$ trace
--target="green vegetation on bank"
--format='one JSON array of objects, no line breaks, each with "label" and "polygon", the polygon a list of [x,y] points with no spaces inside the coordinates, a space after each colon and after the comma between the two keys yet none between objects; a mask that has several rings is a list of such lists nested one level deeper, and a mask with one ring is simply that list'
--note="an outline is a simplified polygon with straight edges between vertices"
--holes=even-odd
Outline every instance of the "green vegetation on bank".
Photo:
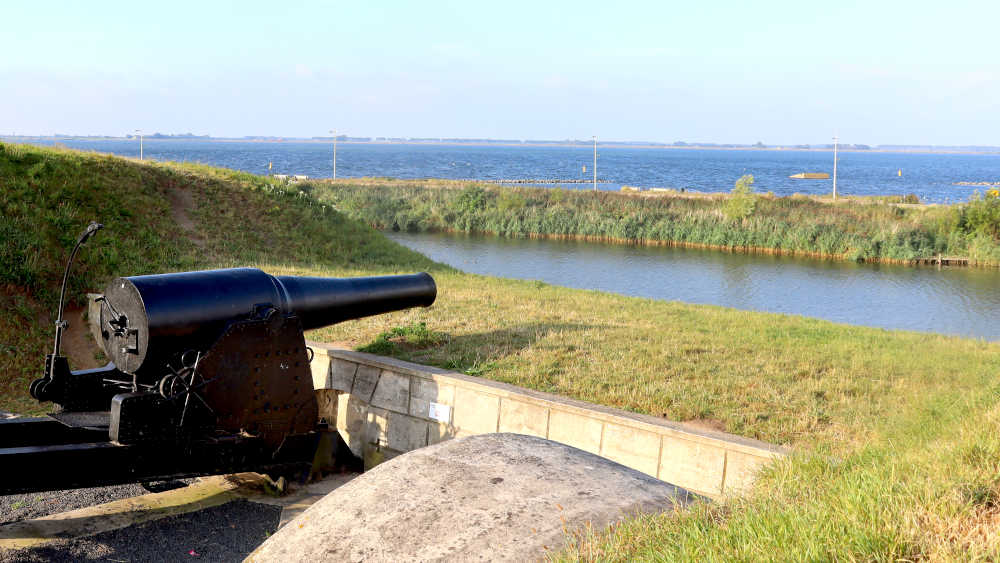
[{"label": "green vegetation on bank", "polygon": [[912,261],[941,255],[965,257],[982,265],[1000,265],[1000,198],[990,194],[975,197],[967,204],[948,206],[899,204],[902,198],[843,198],[835,202],[807,196],[776,197],[752,192],[752,177],[741,177],[733,194],[696,194],[677,192],[622,193],[542,188],[495,186],[442,181],[354,180],[315,183],[317,196],[354,218],[381,229],[412,231],[450,231],[516,237],[548,236],[647,244],[682,244],[748,251],[827,256],[852,260]]},{"label": "green vegetation on bank", "polygon": [[[975,340],[839,325],[819,320],[657,301],[465,274],[435,264],[315,201],[322,188],[273,186],[264,178],[201,166],[143,163],[114,157],[0,145],[1,232],[5,261],[23,273],[2,278],[0,293],[6,313],[0,323],[0,409],[39,413],[26,394],[27,378],[36,376],[51,339],[52,295],[72,239],[91,218],[109,224],[81,254],[74,294],[100,289],[110,276],[176,269],[253,265],[278,274],[347,275],[431,269],[439,285],[439,298],[433,307],[362,319],[311,333],[310,337],[657,416],[708,424],[739,434],[793,446],[795,455],[762,477],[752,493],[674,514],[636,518],[610,530],[583,536],[559,557],[619,560],[831,560],[997,559],[1000,553],[1000,345]],[[32,242],[7,245],[15,236]]]},{"label": "green vegetation on bank", "polygon": [[199,165],[140,163],[111,156],[0,143],[0,303],[5,314],[0,319],[0,409],[34,413],[42,409],[26,393],[28,381],[40,375],[42,361],[50,346],[63,265],[78,235],[91,219],[107,226],[80,252],[68,289],[71,307],[81,305],[85,291],[101,290],[113,276],[256,264],[282,265],[307,263],[320,267],[360,270],[405,271],[443,267],[374,233],[372,229],[350,219],[294,189],[272,184],[262,177]]}]

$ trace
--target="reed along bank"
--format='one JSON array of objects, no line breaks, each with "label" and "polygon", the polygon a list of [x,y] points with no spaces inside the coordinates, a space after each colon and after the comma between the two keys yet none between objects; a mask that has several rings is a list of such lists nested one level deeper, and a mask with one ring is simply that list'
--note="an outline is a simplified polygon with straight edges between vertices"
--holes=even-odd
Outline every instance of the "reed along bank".
[{"label": "reed along bank", "polygon": [[418,232],[460,232],[512,237],[568,238],[615,243],[684,246],[743,252],[794,255],[873,262],[910,263],[934,259],[939,256],[960,258],[962,263],[986,266],[1000,266],[1000,198],[990,192],[974,196],[968,203],[949,205],[907,204],[901,196],[832,199],[797,195],[785,197],[754,193],[744,177],[730,194],[687,193],[671,190],[624,193],[556,188],[495,186],[448,181],[369,179],[315,182],[308,189],[349,216],[383,230]]}]

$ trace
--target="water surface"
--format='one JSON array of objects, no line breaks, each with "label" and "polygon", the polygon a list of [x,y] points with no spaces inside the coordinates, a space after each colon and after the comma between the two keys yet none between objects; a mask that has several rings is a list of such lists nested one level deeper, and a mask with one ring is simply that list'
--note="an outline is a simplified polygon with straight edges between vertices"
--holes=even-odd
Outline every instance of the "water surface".
[{"label": "water surface", "polygon": [[[792,151],[599,147],[598,178],[611,181],[598,187],[603,190],[618,190],[623,185],[685,189],[709,192],[729,191],[742,174],[754,174],[758,192],[823,194],[831,192],[831,180],[793,180],[787,176],[801,172],[833,172],[833,151]],[[403,178],[494,179],[532,178],[591,179],[593,153],[590,147],[530,146],[465,146],[339,143],[338,149],[337,177],[377,176]],[[838,189],[841,194],[866,195],[917,195],[925,202],[965,202],[977,187],[952,185],[956,182],[1000,182],[1000,154],[926,154],[875,152],[841,152],[838,170]],[[158,160],[191,161],[261,174],[270,172],[328,178],[332,175],[332,146],[326,143],[181,140],[145,140],[144,157]],[[137,140],[68,140],[60,142],[70,147],[137,157],[139,150]],[[590,189],[588,184],[567,184],[567,188]]]},{"label": "water surface", "polygon": [[434,259],[472,273],[511,278],[539,280],[555,285],[612,292],[626,295],[722,306],[746,310],[796,314],[850,324],[896,329],[924,331],[1000,340],[1000,272],[994,269],[913,267],[832,261],[675,248],[595,244],[588,242],[487,237],[443,234],[387,233],[389,237]]}]

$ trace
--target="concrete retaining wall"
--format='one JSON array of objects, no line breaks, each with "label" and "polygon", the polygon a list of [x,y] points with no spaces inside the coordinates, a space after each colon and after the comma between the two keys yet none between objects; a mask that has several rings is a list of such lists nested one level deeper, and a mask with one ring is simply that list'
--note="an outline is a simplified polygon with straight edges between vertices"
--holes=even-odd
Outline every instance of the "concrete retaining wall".
[{"label": "concrete retaining wall", "polygon": [[[339,349],[325,344],[308,342],[315,354],[311,367],[321,415],[330,425],[335,425],[356,455],[363,457],[368,468],[401,453],[459,436],[503,432],[538,436],[594,453],[691,491],[712,497],[746,488],[763,465],[786,454],[788,449],[734,435],[691,428],[677,423],[457,373],[385,357]],[[88,294],[90,328],[99,345],[101,341],[97,324],[100,313],[95,294]]]},{"label": "concrete retaining wall", "polygon": [[715,497],[747,487],[762,466],[788,452],[785,448],[729,434],[695,429],[657,418],[586,403],[435,368],[384,357],[334,348],[325,344],[309,342],[315,353],[311,367],[320,402],[320,414],[331,424],[335,424],[354,453],[364,458],[368,468],[398,454],[454,437],[497,432],[510,432],[542,437],[589,451],[697,493]]}]

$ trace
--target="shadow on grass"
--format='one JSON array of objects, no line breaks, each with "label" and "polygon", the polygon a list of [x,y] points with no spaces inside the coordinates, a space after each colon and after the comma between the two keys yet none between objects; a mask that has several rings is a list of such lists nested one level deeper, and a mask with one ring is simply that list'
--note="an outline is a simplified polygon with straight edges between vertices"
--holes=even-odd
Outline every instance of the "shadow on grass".
[{"label": "shadow on grass", "polygon": [[408,340],[404,333],[417,332],[408,327],[384,333],[367,345],[359,346],[358,350],[462,372],[471,375],[481,375],[495,368],[501,360],[515,355],[555,333],[611,329],[609,325],[601,324],[563,323],[542,322],[521,324],[511,327],[484,332],[457,335],[435,332]]}]

